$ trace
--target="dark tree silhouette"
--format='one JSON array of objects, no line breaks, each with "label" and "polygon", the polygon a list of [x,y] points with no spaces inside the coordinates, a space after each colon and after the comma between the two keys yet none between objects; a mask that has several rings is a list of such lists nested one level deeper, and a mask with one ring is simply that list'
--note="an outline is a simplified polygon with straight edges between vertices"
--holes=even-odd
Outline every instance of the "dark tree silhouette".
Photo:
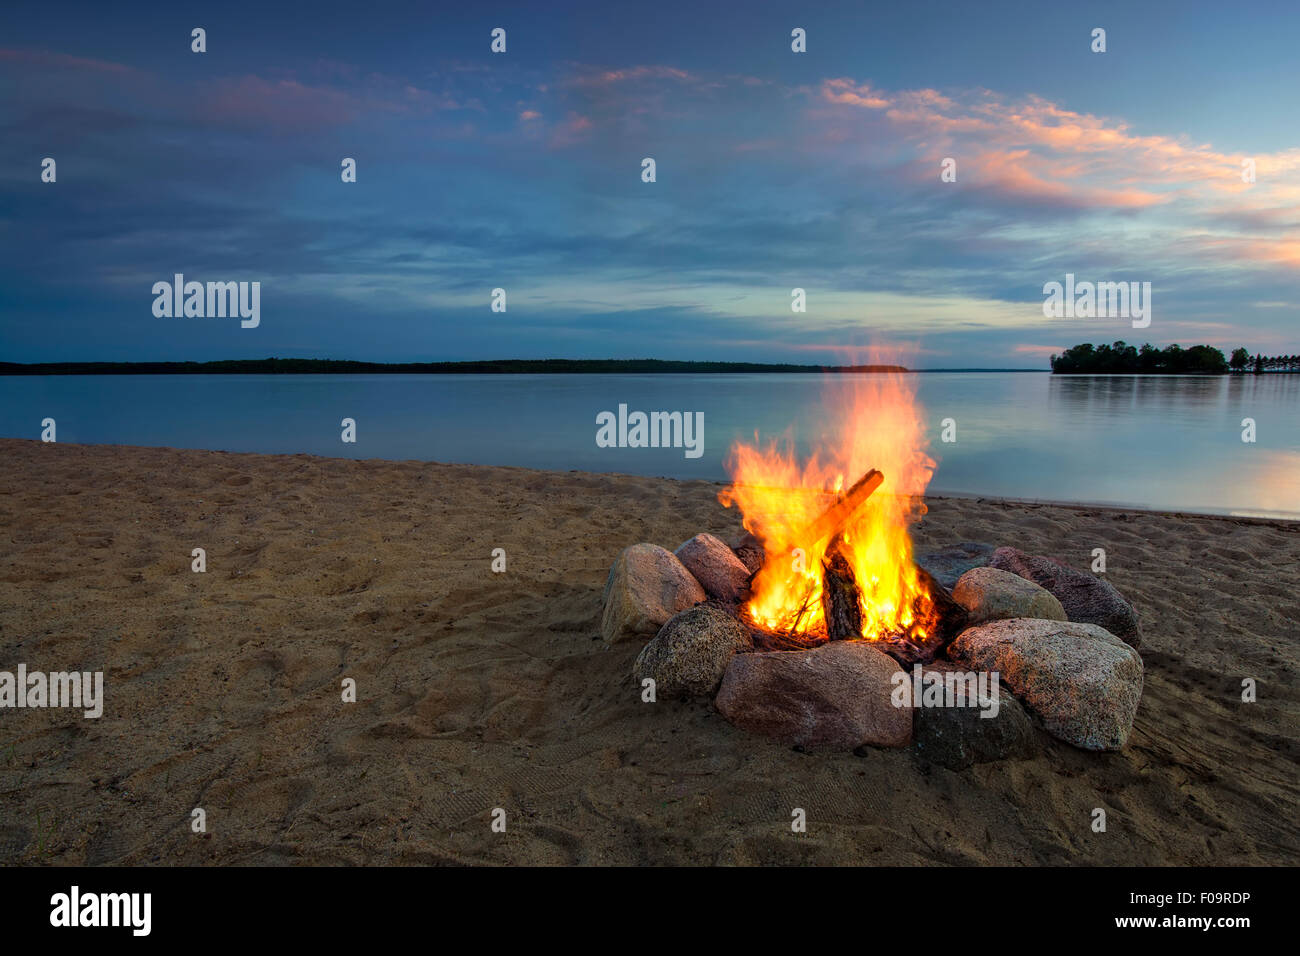
[{"label": "dark tree silhouette", "polygon": [[[1107,345],[1079,344],[1062,354],[1050,356],[1052,372],[1062,374],[1222,374],[1230,371],[1229,363],[1219,349],[1206,345],[1197,345],[1184,349],[1175,343],[1160,351],[1148,343],[1138,349],[1122,341]],[[1243,367],[1248,358],[1244,349],[1238,349],[1243,356]]]}]

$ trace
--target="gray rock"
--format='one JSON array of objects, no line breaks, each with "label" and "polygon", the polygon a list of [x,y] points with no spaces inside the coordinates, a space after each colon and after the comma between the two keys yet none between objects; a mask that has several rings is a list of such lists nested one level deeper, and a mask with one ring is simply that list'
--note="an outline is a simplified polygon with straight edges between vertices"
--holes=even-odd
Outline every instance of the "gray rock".
[{"label": "gray rock", "polygon": [[751,573],[727,544],[711,534],[701,533],[680,545],[674,553],[678,559],[703,587],[709,596],[725,602],[739,603],[747,592]]},{"label": "gray rock", "polygon": [[966,629],[946,650],[951,661],[974,670],[997,671],[1002,685],[1016,695],[1054,737],[1086,750],[1121,750],[1126,743],[1142,695],[1143,663],[1137,651],[1097,625],[1028,619],[997,620]]},{"label": "gray rock", "polygon": [[762,566],[765,556],[765,549],[760,540],[747,531],[731,541],[730,545],[733,551],[751,574],[755,574]]},{"label": "gray rock", "polygon": [[[1028,758],[1039,751],[1039,735],[1024,709],[1012,695],[998,687],[996,716],[982,716],[984,712],[993,713],[992,709],[979,706],[917,706],[913,715],[913,744],[918,754],[932,763],[953,770],[960,770],[977,763],[1010,758]],[[923,668],[925,673],[966,673],[949,662],[936,662]]]},{"label": "gray rock", "polygon": [[654,679],[657,698],[710,697],[714,695],[733,656],[739,651],[752,649],[749,631],[724,610],[708,603],[681,612],[670,619],[640,653],[633,667],[633,676],[639,686],[646,677]]},{"label": "gray rock", "polygon": [[705,600],[707,596],[699,583],[672,553],[656,545],[641,543],[629,547],[622,552],[611,568],[603,593],[604,608],[601,627],[604,638],[611,643],[635,637],[650,638],[675,614]]},{"label": "gray rock", "polygon": [[729,722],[748,731],[769,736],[790,745],[808,748],[850,751],[864,745],[903,747],[911,740],[912,708],[895,707],[891,699],[894,674],[900,672],[896,661],[865,643],[836,641],[805,651],[742,653],[732,658],[715,701],[716,708]]},{"label": "gray rock", "polygon": [[939,550],[926,553],[915,557],[915,562],[926,570],[947,589],[951,590],[962,575],[973,568],[985,566],[994,552],[994,545],[974,542],[963,542]]},{"label": "gray rock", "polygon": [[1011,572],[982,566],[965,572],[951,592],[953,599],[968,611],[967,626],[991,620],[1015,618],[1032,618],[1062,621],[1069,619],[1059,600],[1050,592],[1029,580]]},{"label": "gray rock", "polygon": [[1141,646],[1141,634],[1137,612],[1108,581],[1073,568],[1058,559],[1045,556],[1032,556],[1011,547],[1002,547],[995,551],[989,563],[990,567],[1012,572],[1045,588],[1059,600],[1069,620],[1073,622],[1095,624],[1107,630],[1135,648]]}]

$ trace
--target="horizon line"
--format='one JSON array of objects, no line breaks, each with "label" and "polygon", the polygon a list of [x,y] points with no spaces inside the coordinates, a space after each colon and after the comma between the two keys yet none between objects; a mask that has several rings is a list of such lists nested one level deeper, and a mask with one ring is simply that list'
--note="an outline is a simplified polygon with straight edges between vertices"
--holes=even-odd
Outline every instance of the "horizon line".
[{"label": "horizon line", "polygon": [[671,373],[707,372],[728,373],[835,373],[842,374],[954,372],[1051,372],[1050,368],[965,366],[914,368],[893,364],[836,365],[746,361],[633,358],[576,359],[572,358],[447,360],[423,362],[380,362],[371,360],[274,356],[258,359],[175,360],[114,361],[0,362],[0,375],[151,374],[229,374],[267,369],[276,374],[325,374],[350,371],[423,374],[489,374],[641,372],[650,370]]}]

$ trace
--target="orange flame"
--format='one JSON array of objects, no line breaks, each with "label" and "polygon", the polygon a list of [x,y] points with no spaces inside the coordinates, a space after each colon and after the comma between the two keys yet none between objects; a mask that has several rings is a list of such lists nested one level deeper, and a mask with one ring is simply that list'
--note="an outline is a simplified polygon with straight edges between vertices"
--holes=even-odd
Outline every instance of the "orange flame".
[{"label": "orange flame", "polygon": [[822,436],[809,460],[800,466],[789,443],[736,444],[727,463],[735,484],[718,495],[722,504],[741,507],[744,526],[764,543],[767,558],[752,583],[752,594],[744,609],[754,623],[770,631],[812,637],[826,631],[822,603],[822,561],[834,536],[808,541],[810,527],[844,490],[873,467],[883,473],[883,483],[843,526],[841,550],[858,581],[863,640],[880,640],[898,636],[923,637],[931,626],[933,608],[928,589],[913,563],[909,526],[925,512],[923,495],[936,464],[925,452],[927,440],[915,398],[915,376],[900,372],[828,374],[827,407],[832,434]]}]

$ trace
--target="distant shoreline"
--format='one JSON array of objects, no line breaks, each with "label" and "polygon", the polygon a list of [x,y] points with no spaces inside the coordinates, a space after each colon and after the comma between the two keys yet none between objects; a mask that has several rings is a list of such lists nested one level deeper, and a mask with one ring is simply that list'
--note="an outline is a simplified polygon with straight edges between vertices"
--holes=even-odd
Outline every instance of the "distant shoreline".
[{"label": "distant shoreline", "polygon": [[756,373],[833,373],[842,374],[896,372],[1046,372],[1038,369],[970,368],[934,369],[911,369],[895,365],[859,365],[835,366],[740,362],[680,361],[645,359],[580,360],[574,359],[464,361],[460,362],[387,363],[324,359],[271,359],[223,360],[200,362],[112,362],[0,363],[0,375],[223,374],[339,374],[343,373],[420,374],[556,374],[663,373],[683,374]]}]

